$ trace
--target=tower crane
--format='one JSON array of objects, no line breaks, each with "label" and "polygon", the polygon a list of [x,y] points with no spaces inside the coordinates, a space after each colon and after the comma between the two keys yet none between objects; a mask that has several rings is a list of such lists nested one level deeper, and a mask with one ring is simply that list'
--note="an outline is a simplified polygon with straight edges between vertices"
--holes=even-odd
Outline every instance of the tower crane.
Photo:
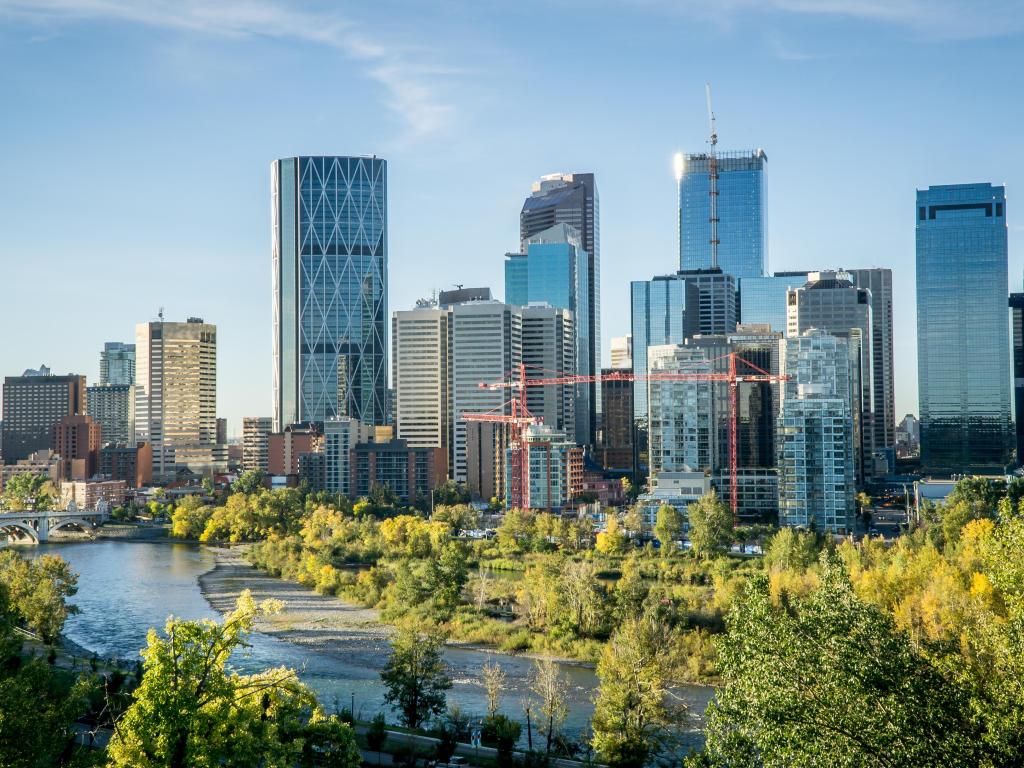
[{"label": "tower crane", "polygon": [[718,199],[719,195],[718,184],[719,176],[716,149],[718,140],[715,115],[712,108],[711,89],[709,81],[706,85],[706,95],[710,134],[709,139],[710,148],[709,157],[709,213],[711,260],[711,265],[713,269],[718,267],[718,248],[719,244],[718,231],[719,218],[718,213]]},{"label": "tower crane", "polygon": [[[595,375],[557,375],[546,377],[528,378],[525,365],[519,364],[517,380],[479,383],[480,388],[491,390],[513,389],[516,393],[501,409],[510,406],[511,414],[492,412],[480,414],[463,414],[461,418],[470,421],[485,421],[509,424],[520,428],[519,434],[512,437],[511,450],[512,465],[509,469],[514,495],[517,488],[525,489],[528,479],[528,463],[525,459],[526,442],[525,435],[527,427],[543,421],[528,412],[525,405],[526,390],[531,387],[548,386],[560,386],[608,381],[642,382],[651,381],[693,381],[726,383],[729,388],[728,457],[730,484],[730,505],[733,513],[734,525],[738,524],[737,418],[738,412],[738,386],[743,383],[778,383],[791,379],[788,375],[771,374],[737,354],[731,352],[703,364],[727,361],[727,372],[680,372],[656,371],[645,374],[635,374],[617,371]],[[739,364],[752,372],[738,373]]]}]

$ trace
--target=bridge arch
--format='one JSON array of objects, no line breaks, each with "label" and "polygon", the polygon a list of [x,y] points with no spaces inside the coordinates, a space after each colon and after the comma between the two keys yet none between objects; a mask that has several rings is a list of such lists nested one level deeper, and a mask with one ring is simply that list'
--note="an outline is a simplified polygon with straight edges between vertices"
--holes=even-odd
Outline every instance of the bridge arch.
[{"label": "bridge arch", "polygon": [[20,533],[30,539],[34,543],[39,544],[39,536],[37,531],[32,527],[23,522],[10,520],[0,521],[0,534],[7,536],[13,536],[17,537]]},{"label": "bridge arch", "polygon": [[77,526],[84,532],[88,534],[93,535],[95,531],[95,524],[82,518],[73,517],[71,518],[60,518],[50,526],[49,533],[53,533],[68,526]]}]

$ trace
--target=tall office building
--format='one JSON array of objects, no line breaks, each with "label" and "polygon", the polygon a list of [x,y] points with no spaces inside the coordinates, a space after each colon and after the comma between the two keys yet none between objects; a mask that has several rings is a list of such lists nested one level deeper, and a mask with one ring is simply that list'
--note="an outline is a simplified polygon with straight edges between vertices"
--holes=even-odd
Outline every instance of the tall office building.
[{"label": "tall office building", "polygon": [[858,361],[852,374],[858,386],[859,397],[854,414],[854,436],[858,450],[858,478],[871,473],[874,446],[873,353],[874,330],[871,292],[865,288],[858,288],[846,272],[821,271],[809,273],[808,280],[803,286],[789,291],[787,300],[788,338],[795,338],[812,329],[817,329],[848,340],[858,351]]},{"label": "tall office building", "polygon": [[[700,295],[697,285],[676,275],[656,276],[648,281],[632,281],[631,289],[632,368],[635,376],[644,377],[648,371],[648,347],[681,343],[687,338],[700,332],[699,317],[699,305]],[[646,422],[648,412],[646,384],[641,380],[635,383],[633,400],[635,419]]]},{"label": "tall office building", "polygon": [[852,426],[854,396],[853,369],[859,358],[859,352],[849,347],[850,341],[816,329],[785,339],[784,373],[791,377],[785,384],[783,401],[778,428],[778,465],[779,521],[781,525],[805,527],[815,524],[819,529],[835,533],[851,533],[854,525],[855,448]]},{"label": "tall office building", "polygon": [[[765,271],[767,244],[765,189],[765,169],[767,160],[764,150],[717,153],[717,167],[718,265],[724,272],[737,278],[760,277]],[[710,189],[710,156],[706,153],[684,155],[678,186],[679,262],[681,270],[706,269],[712,267]]]},{"label": "tall office building", "polygon": [[[133,385],[110,385],[87,387],[87,413],[102,428],[102,439],[105,444],[132,445],[135,440],[135,393]],[[134,368],[132,372],[134,378]]]},{"label": "tall office building", "polygon": [[63,417],[86,414],[87,398],[85,377],[71,374],[64,376],[55,376],[43,365],[39,370],[26,370],[22,376],[5,378],[3,386],[3,456],[5,464],[14,464],[38,451],[53,448],[54,429]]},{"label": "tall office building", "polygon": [[265,473],[268,471],[268,437],[272,430],[272,417],[243,417],[243,442],[242,465],[243,471],[261,471]]},{"label": "tall office building", "polygon": [[1005,188],[986,183],[936,186],[917,191],[916,230],[916,261],[918,328],[918,366],[922,469],[930,473],[1002,472],[1009,463],[1013,439],[1010,399],[1010,345],[1006,308],[1008,289],[1008,246]]},{"label": "tall office building", "polygon": [[369,424],[384,425],[387,417],[387,206],[386,161],[375,157],[293,157],[275,161],[271,167],[272,217],[274,400],[274,429],[279,431],[293,422],[322,422],[331,417],[348,416]]},{"label": "tall office building", "polygon": [[736,280],[734,276],[723,272],[720,268],[683,271],[677,272],[677,277],[697,285],[699,300],[699,333],[704,334],[726,334],[734,331],[737,323],[737,303]]},{"label": "tall office building", "polygon": [[[1016,464],[1024,464],[1024,293],[1012,293],[1009,297],[1009,302],[1011,321],[1011,332],[1014,396],[1014,419],[1016,431],[1015,447],[1016,451]],[[903,428],[910,441],[910,430]]]},{"label": "tall office building", "polygon": [[100,354],[100,366],[99,386],[131,386],[135,384],[136,357],[136,345],[119,342],[106,342]]},{"label": "tall office building", "polygon": [[773,331],[785,334],[787,330],[787,295],[789,290],[799,288],[807,282],[808,271],[777,272],[770,276],[741,278],[738,282],[739,322],[745,325],[752,324],[768,324]]},{"label": "tall office building", "polygon": [[459,304],[452,307],[452,407],[454,426],[452,453],[450,468],[454,481],[467,483],[466,422],[461,416],[466,413],[502,413],[510,416],[509,390],[481,388],[480,383],[510,381],[522,361],[522,316],[520,307],[494,301]]},{"label": "tall office building", "polygon": [[870,291],[872,348],[872,383],[874,447],[875,451],[895,449],[895,419],[892,270],[887,268],[847,269],[853,282],[858,288]]},{"label": "tall office building", "polygon": [[[577,356],[575,347],[574,316],[571,311],[544,305],[530,305],[522,308],[522,360],[526,368],[527,378],[547,378],[560,371],[571,374],[575,369]],[[531,414],[542,419],[544,424],[569,435],[579,444],[587,444],[589,436],[587,419],[577,412],[579,385],[565,384],[529,387],[525,394],[526,405]]]},{"label": "tall office building", "polygon": [[[566,224],[574,228],[579,234],[581,249],[588,254],[587,269],[586,329],[593,342],[588,369],[593,374],[601,368],[601,361],[600,244],[600,212],[599,197],[594,174],[590,173],[548,174],[533,184],[531,196],[525,200],[520,216],[520,234],[521,252],[527,252],[527,240],[558,224]],[[591,391],[591,421],[595,428],[599,424],[601,409],[599,389],[595,387]],[[573,319],[580,328],[584,326],[583,319],[578,317]],[[505,301],[516,303],[507,295]],[[562,305],[548,301],[554,306]]]},{"label": "tall office building", "polygon": [[628,334],[620,337],[613,337],[610,341],[611,369],[630,369],[632,366],[632,336]]},{"label": "tall office building", "polygon": [[634,381],[615,379],[614,374],[632,374],[632,369],[628,367],[603,369],[602,389],[603,419],[597,450],[597,459],[606,470],[636,472],[635,442],[635,426],[633,404]]},{"label": "tall office building", "polygon": [[137,367],[135,441],[148,443],[152,446],[153,478],[159,482],[173,479],[180,468],[200,474],[226,471],[226,449],[216,444],[216,367],[217,339],[216,326],[205,322],[200,318],[190,318],[185,322],[166,322],[162,320],[138,324],[136,328]]},{"label": "tall office building", "polygon": [[[579,232],[568,224],[560,223],[532,235],[523,242],[524,253],[507,253],[505,264],[505,301],[520,306],[537,303],[543,303],[559,309],[570,310],[574,336],[575,355],[565,373],[589,376],[595,374],[594,361],[600,361],[599,340],[591,334],[588,288],[590,255],[583,249]],[[598,395],[596,382],[576,385],[575,402],[576,426],[571,430],[580,445],[594,445],[596,436]]]},{"label": "tall office building", "polygon": [[395,418],[398,438],[404,440],[412,447],[441,447],[448,454],[451,448],[453,424],[451,408],[451,311],[428,305],[409,310],[395,311],[392,316],[392,384],[395,394]]}]

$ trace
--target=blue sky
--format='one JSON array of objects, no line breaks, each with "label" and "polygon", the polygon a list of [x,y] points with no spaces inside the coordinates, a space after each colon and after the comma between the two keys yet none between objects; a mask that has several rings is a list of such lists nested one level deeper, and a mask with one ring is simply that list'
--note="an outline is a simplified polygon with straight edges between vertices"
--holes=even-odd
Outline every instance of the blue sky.
[{"label": "blue sky", "polygon": [[389,160],[390,309],[411,307],[415,299],[455,283],[491,286],[501,296],[503,253],[517,246],[519,206],[536,176],[555,171],[595,171],[602,204],[602,307],[604,340],[628,332],[628,282],[675,269],[675,189],[670,160],[675,150],[700,151],[706,139],[704,82],[712,81],[722,149],[763,147],[767,151],[770,269],[891,266],[896,282],[897,411],[916,411],[913,190],[930,184],[984,181],[1009,185],[1010,288],[1020,290],[1024,268],[1024,213],[1012,202],[1024,184],[1023,9],[1017,0],[609,0],[293,3],[286,0],[166,0],[0,0],[0,137],[4,151],[0,204],[0,375],[43,364],[96,378],[102,341],[131,339],[135,323],[154,318],[161,305],[171,320],[197,314],[219,325],[219,410],[237,434],[242,416],[271,413],[269,164],[273,158],[298,154],[376,154]]}]

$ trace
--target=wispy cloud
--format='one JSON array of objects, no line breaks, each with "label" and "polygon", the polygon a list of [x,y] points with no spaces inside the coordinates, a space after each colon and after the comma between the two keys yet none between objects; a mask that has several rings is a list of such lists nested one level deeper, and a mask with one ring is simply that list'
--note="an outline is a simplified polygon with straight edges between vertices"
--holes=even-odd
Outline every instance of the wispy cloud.
[{"label": "wispy cloud", "polygon": [[106,20],[215,36],[243,38],[258,37],[303,41],[331,48],[362,65],[364,75],[382,87],[386,104],[406,126],[406,141],[442,132],[451,122],[454,108],[439,95],[437,78],[453,72],[422,61],[423,51],[413,53],[379,41],[366,33],[357,23],[334,11],[317,12],[300,9],[283,0],[214,0],[208,3],[197,0],[0,0],[0,12],[52,23],[92,20]]},{"label": "wispy cloud", "polygon": [[822,58],[821,55],[794,48],[777,35],[773,35],[768,37],[768,44],[772,54],[776,58],[785,61],[808,61]]},{"label": "wispy cloud", "polygon": [[739,15],[777,13],[842,18],[880,23],[904,28],[922,37],[934,39],[964,39],[1010,35],[1024,31],[1024,17],[1020,0],[610,0],[637,6],[684,13],[724,25],[732,24]]}]

